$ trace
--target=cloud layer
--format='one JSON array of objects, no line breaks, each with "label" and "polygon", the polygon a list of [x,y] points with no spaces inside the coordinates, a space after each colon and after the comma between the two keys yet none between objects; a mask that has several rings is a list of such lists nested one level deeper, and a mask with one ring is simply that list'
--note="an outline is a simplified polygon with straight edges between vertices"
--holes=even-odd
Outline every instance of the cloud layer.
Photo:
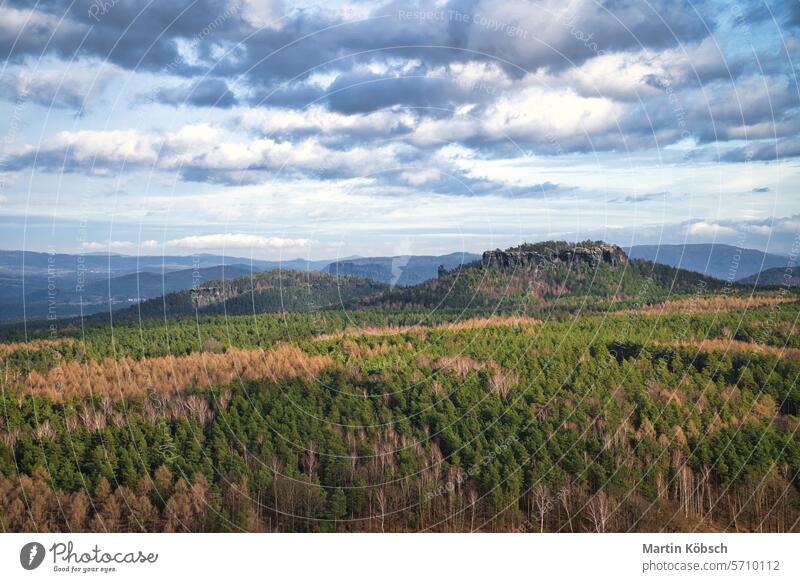
[{"label": "cloud layer", "polygon": [[[41,190],[65,188],[78,176],[106,181],[100,191],[128,179],[147,187],[238,189],[279,184],[288,192],[317,187],[320,197],[330,195],[326,185],[344,184],[351,195],[377,199],[487,198],[487,209],[496,210],[496,200],[602,199],[620,211],[613,221],[632,221],[633,209],[654,213],[677,200],[692,200],[704,215],[685,212],[690,237],[731,235],[712,208],[721,191],[755,196],[773,208],[741,208],[748,218],[796,214],[776,176],[796,178],[785,166],[800,154],[800,99],[795,64],[800,55],[797,2],[762,0],[735,3],[670,0],[559,1],[469,0],[319,4],[273,0],[196,0],[189,3],[134,1],[50,0],[34,4],[13,0],[0,7],[0,92],[13,125],[8,126],[2,166],[4,184],[41,183]],[[727,176],[739,175],[743,166],[754,176],[721,187],[706,178],[695,184],[693,175],[715,168]],[[4,193],[11,207],[25,194],[11,189]],[[675,179],[651,180],[652,167]],[[81,196],[78,186],[63,199]]]}]

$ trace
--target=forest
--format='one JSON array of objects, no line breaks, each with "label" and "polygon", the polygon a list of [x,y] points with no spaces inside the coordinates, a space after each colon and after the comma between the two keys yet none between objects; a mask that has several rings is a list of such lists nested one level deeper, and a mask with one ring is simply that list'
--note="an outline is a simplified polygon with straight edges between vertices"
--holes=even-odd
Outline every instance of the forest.
[{"label": "forest", "polygon": [[498,251],[420,285],[394,288],[347,276],[338,292],[335,275],[286,272],[180,295],[180,303],[168,298],[146,307],[162,317],[106,316],[3,329],[0,347],[0,531],[231,532],[453,532],[800,531],[800,343],[796,331],[800,297],[793,288],[758,290],[628,258],[606,245],[588,242],[579,246],[556,243]]}]

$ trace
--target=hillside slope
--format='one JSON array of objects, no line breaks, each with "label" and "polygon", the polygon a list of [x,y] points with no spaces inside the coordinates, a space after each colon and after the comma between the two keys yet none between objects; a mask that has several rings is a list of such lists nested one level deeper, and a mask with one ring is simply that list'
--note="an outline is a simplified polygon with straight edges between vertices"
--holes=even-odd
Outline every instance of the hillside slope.
[{"label": "hillside slope", "polygon": [[599,241],[588,241],[576,244],[559,241],[550,241],[485,252],[480,261],[443,273],[436,279],[413,287],[394,289],[377,296],[361,299],[354,303],[361,307],[481,309],[520,308],[558,298],[581,297],[620,301],[650,301],[669,295],[719,289],[725,285],[722,281],[684,270],[640,260],[631,260],[620,247]]},{"label": "hillside slope", "polygon": [[763,271],[740,280],[740,283],[748,285],[771,286],[779,286],[800,287],[800,272],[797,268],[789,269],[786,266],[767,269]]},{"label": "hillside slope", "polygon": [[233,315],[285,311],[313,311],[330,307],[359,298],[381,293],[388,289],[387,285],[359,277],[337,276],[313,271],[271,270],[230,280],[209,282],[193,290],[185,290],[154,299],[118,313],[115,318],[142,318],[184,315],[225,313]]},{"label": "hillside slope", "polygon": [[71,254],[0,250],[0,321],[43,318],[50,314],[52,306],[59,317],[65,317],[121,309],[141,300],[156,297],[215,279],[241,276],[249,273],[275,269],[316,270],[324,268],[330,261],[310,261],[303,259],[280,261],[270,261],[209,254],[133,256],[102,253],[94,254]]}]

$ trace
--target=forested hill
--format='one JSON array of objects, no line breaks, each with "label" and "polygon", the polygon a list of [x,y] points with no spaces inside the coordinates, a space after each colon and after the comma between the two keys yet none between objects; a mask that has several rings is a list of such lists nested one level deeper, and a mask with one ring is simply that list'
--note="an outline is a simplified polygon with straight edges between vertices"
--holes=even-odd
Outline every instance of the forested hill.
[{"label": "forested hill", "polygon": [[274,270],[223,281],[213,281],[192,289],[168,294],[119,312],[114,315],[115,320],[185,315],[226,313],[232,315],[286,311],[313,311],[330,307],[362,297],[378,294],[388,289],[388,285],[360,277],[350,276],[338,276],[312,271]]},{"label": "forested hill", "polygon": [[[550,241],[484,252],[480,260],[448,270],[440,267],[439,278],[408,287],[395,287],[363,277],[309,271],[273,270],[220,281],[210,281],[192,290],[176,291],[116,312],[113,317],[117,321],[227,313],[233,315],[273,312],[306,312],[341,308],[352,309],[366,308],[428,310],[441,308],[479,312],[501,310],[538,310],[559,299],[559,307],[569,309],[571,297],[575,305],[594,302],[607,308],[610,300],[618,304],[660,301],[670,295],[714,291],[726,287],[726,283],[697,273],[642,260],[630,260],[621,247],[598,241],[588,241],[576,244],[559,241]],[[106,313],[90,316],[89,320],[99,323],[110,316]],[[738,289],[738,285],[730,285],[729,291]]]},{"label": "forested hill", "polygon": [[441,270],[438,279],[412,287],[389,290],[380,295],[360,298],[352,303],[360,307],[409,308],[452,308],[459,309],[520,308],[559,298],[584,297],[622,301],[653,301],[670,295],[722,289],[726,284],[722,281],[693,272],[641,260],[631,260],[619,246],[597,241],[570,243],[562,241],[549,241],[532,244],[525,244],[504,250],[485,251],[481,260],[450,271]]},{"label": "forested hill", "polygon": [[[204,285],[197,293],[175,293],[143,306],[159,317],[138,320],[138,310],[127,310],[128,320],[81,325],[27,328],[0,340],[0,409],[0,531],[147,531],[362,531],[717,532],[726,531],[795,532],[800,528],[800,389],[800,335],[796,334],[800,305],[794,292],[752,294],[696,274],[629,259],[619,248],[599,243],[550,243],[485,253],[480,264],[441,274],[439,281],[388,293],[387,286],[362,279],[286,271]],[[444,309],[342,309],[338,301],[377,291],[387,303],[403,292],[441,302],[492,293],[548,310],[565,305],[571,317],[509,313],[497,316]],[[198,310],[202,316],[163,320],[165,304],[169,315]],[[252,314],[253,309],[293,309],[304,312]]]},{"label": "forested hill", "polygon": [[760,272],[740,280],[738,282],[749,285],[757,285],[765,287],[800,287],[800,272],[797,268],[785,267],[775,267]]}]

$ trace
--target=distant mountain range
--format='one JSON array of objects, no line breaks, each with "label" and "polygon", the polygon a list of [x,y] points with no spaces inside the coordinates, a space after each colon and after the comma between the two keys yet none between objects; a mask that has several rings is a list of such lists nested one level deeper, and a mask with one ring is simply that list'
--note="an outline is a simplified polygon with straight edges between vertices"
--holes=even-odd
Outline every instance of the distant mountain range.
[{"label": "distant mountain range", "polygon": [[318,270],[326,265],[331,261],[309,261],[302,259],[283,261],[268,261],[238,257],[206,254],[167,256],[135,256],[108,254],[54,254],[30,251],[8,251],[0,250],[0,273],[33,276],[47,276],[51,274],[61,277],[81,270],[87,278],[115,276],[140,272],[159,273],[189,269],[238,264],[252,265],[254,269],[265,270],[283,265],[283,268],[299,270]]},{"label": "distant mountain range", "polygon": [[[510,309],[521,311],[545,307],[548,300],[590,297],[597,299],[654,301],[674,293],[688,293],[702,283],[706,289],[722,288],[724,283],[701,274],[641,260],[629,260],[621,248],[598,241],[575,244],[559,240],[485,252],[478,260],[462,264],[460,259],[452,269],[436,269],[436,277],[413,285],[392,285],[366,277],[314,271],[271,270],[223,281],[213,281],[196,286],[193,290],[176,291],[117,312],[114,319],[127,320],[219,314],[235,315],[284,311],[313,311],[331,308],[361,309],[372,308],[427,310],[434,308],[465,310]],[[344,263],[366,268],[390,266],[389,258],[339,262],[328,267],[335,271]],[[424,257],[420,264],[442,264],[443,257]],[[451,254],[450,263],[456,262]]]},{"label": "distant mountain range", "polygon": [[364,277],[393,286],[399,285],[404,286],[415,285],[437,277],[439,266],[443,266],[447,271],[480,259],[480,255],[464,252],[438,256],[416,256],[408,255],[389,257],[375,257],[344,260],[332,263],[325,268],[326,272],[332,274]]},{"label": "distant mountain range", "polygon": [[[257,297],[262,307],[269,310],[290,307],[298,310],[300,298],[287,295],[287,288],[257,274],[268,271],[322,273],[331,278],[314,277],[316,299],[311,302],[318,306],[328,301],[351,301],[364,297],[364,303],[398,302],[425,305],[439,301],[438,288],[452,280],[455,285],[445,297],[445,305],[462,303],[461,294],[471,292],[474,277],[486,274],[473,268],[480,265],[481,255],[463,252],[439,256],[409,255],[390,257],[350,257],[333,261],[296,259],[285,261],[267,261],[207,254],[179,256],[78,255],[15,251],[0,251],[0,321],[46,317],[53,308],[59,318],[116,310],[164,296],[181,303],[178,311],[189,311],[188,297],[174,294],[216,281],[247,280],[255,276]],[[635,272],[653,268],[639,265],[638,259],[680,269],[660,272],[666,278],[675,274],[682,281],[687,281],[687,271],[723,280],[731,280],[752,285],[783,285],[788,257],[721,244],[688,244],[684,245],[639,245],[625,249]],[[520,246],[509,253],[550,252],[555,248],[583,248],[551,242]],[[538,284],[560,292],[579,289],[577,282],[560,282],[553,276]],[[577,269],[593,280],[597,293],[611,292],[614,273],[608,272],[609,285],[601,290],[597,285],[597,275],[584,265]],[[488,303],[502,291],[487,288],[484,281],[473,301]],[[247,311],[247,305],[240,305],[230,297],[222,302],[236,311]],[[244,283],[237,283],[237,297],[247,296]],[[289,278],[284,283],[301,284],[300,280]],[[600,261],[602,274],[609,267]],[[529,284],[515,279],[513,285]],[[788,284],[798,284],[796,275]],[[381,284],[374,287],[364,281]]]},{"label": "distant mountain range", "polygon": [[134,256],[107,254],[56,254],[28,251],[0,251],[0,321],[46,317],[52,308],[59,318],[120,309],[136,303],[193,287],[213,280],[238,278],[245,275],[274,270],[310,272],[323,271],[331,264],[339,265],[331,271],[339,275],[363,275],[374,281],[403,285],[413,284],[436,277],[438,264],[450,269],[479,257],[468,253],[455,253],[441,257],[431,256],[380,257],[374,258],[350,257],[336,261],[295,259],[282,261],[271,261],[207,254],[184,256]]},{"label": "distant mountain range", "polygon": [[[80,314],[86,315],[129,306],[140,301],[160,297],[172,292],[195,287],[214,280],[243,277],[253,272],[248,265],[229,265],[156,273],[146,271],[102,279],[93,279],[79,287],[70,284],[71,278],[57,280],[52,292],[49,288],[38,288],[25,294],[24,314],[29,318],[34,318],[47,316],[51,306],[50,301],[51,295],[55,299],[54,312],[58,317]],[[11,319],[22,316],[23,304],[13,301],[0,305],[0,319]]]},{"label": "distant mountain range", "polygon": [[44,317],[52,307],[59,317],[100,312],[123,307],[139,301],[223,277],[234,278],[247,273],[276,269],[309,271],[323,269],[330,261],[310,261],[302,259],[283,261],[271,261],[207,254],[184,256],[134,256],[107,254],[56,254],[28,251],[0,251],[0,320]]},{"label": "distant mountain range", "polygon": [[768,253],[753,249],[741,249],[735,246],[723,244],[666,244],[664,245],[638,245],[625,249],[631,259],[642,259],[707,275],[718,279],[736,281],[744,279],[768,269],[786,267],[789,257]]}]

